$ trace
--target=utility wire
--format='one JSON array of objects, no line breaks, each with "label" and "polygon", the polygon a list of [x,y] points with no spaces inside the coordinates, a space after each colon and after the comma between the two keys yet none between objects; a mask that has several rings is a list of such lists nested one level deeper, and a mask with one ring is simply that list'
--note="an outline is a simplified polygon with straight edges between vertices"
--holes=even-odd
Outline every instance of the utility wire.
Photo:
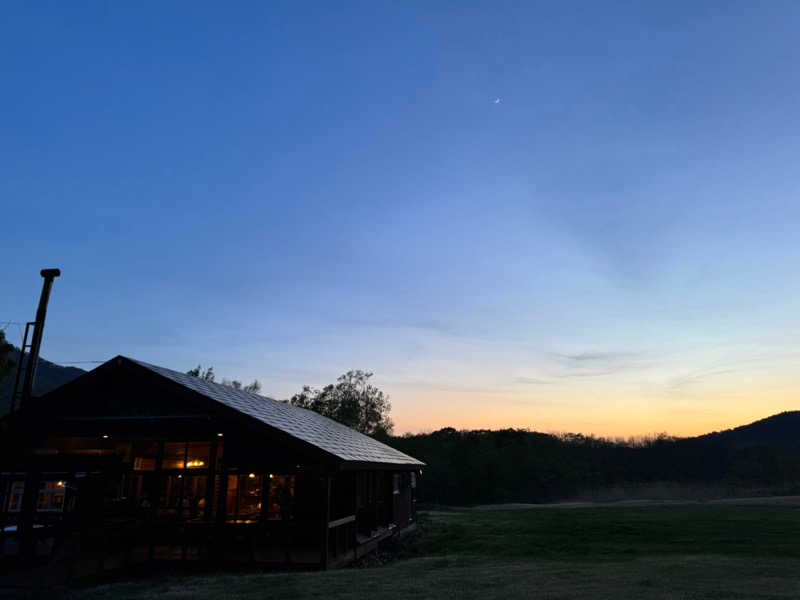
[{"label": "utility wire", "polygon": [[51,362],[61,365],[84,364],[101,364],[108,361],[54,361],[47,359]]},{"label": "utility wire", "polygon": [[14,325],[17,327],[19,334],[21,340],[24,336],[22,328],[23,323],[18,322],[14,321],[0,321],[0,331],[5,331],[10,325]]}]

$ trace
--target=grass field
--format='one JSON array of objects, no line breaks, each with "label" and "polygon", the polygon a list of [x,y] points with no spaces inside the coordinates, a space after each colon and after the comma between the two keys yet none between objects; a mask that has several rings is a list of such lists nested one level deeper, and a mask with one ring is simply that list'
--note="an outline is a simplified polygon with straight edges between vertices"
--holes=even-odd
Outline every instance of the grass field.
[{"label": "grass field", "polygon": [[553,598],[800,598],[800,506],[725,506],[693,505],[660,507],[618,507],[500,511],[483,510],[433,511],[423,515],[421,530],[397,545],[395,558],[384,566],[308,573],[176,575],[73,590],[67,595],[75,600],[118,599],[152,599],[167,600],[197,598],[283,599],[450,598],[478,599]]}]

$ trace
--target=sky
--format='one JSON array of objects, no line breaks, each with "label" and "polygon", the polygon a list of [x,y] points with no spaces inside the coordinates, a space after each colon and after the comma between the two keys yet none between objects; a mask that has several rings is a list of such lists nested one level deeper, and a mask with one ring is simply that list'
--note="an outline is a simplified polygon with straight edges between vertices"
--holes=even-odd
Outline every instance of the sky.
[{"label": "sky", "polygon": [[392,400],[396,432],[512,427],[624,437],[661,432],[685,436],[718,430],[797,408],[800,395],[800,169],[800,4],[793,2],[358,2],[293,2],[275,2],[6,2],[0,8],[0,226],[4,258],[0,286],[0,327],[19,345],[19,323],[34,319],[44,266],[62,268],[51,298],[42,356],[85,368],[120,354],[179,370],[211,364],[219,376],[259,381],[268,396],[286,399],[306,384],[322,387],[349,369],[365,369]]}]

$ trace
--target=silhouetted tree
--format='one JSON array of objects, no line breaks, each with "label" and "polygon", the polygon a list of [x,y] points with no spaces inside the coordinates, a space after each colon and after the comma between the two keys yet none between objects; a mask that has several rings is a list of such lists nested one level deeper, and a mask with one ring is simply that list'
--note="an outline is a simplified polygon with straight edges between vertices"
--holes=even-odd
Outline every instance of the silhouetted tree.
[{"label": "silhouetted tree", "polygon": [[222,379],[222,384],[227,386],[232,387],[238,390],[242,390],[251,393],[259,393],[261,389],[261,385],[256,378],[253,382],[247,385],[243,385],[241,381],[235,380]]},{"label": "silhouetted tree", "polygon": [[202,366],[198,364],[196,368],[187,371],[187,374],[191,376],[198,377],[206,381],[213,382],[215,381],[215,375],[213,370],[213,366],[206,368],[208,369],[203,370]]},{"label": "silhouetted tree", "polygon": [[10,374],[16,365],[16,363],[11,359],[11,355],[14,350],[14,346],[7,342],[4,331],[0,330],[0,381],[2,381],[6,376]]},{"label": "silhouetted tree", "polygon": [[261,386],[260,382],[255,378],[252,383],[245,386],[242,389],[247,392],[252,393],[259,393],[261,390]]},{"label": "silhouetted tree", "polygon": [[373,373],[355,370],[338,377],[336,384],[329,384],[320,390],[305,386],[301,392],[293,396],[288,402],[292,405],[312,410],[368,435],[388,434],[393,428],[393,423],[389,417],[391,406],[388,396],[379,389],[368,382]]},{"label": "silhouetted tree", "polygon": [[[238,390],[256,394],[260,392],[261,388],[260,382],[255,378],[251,384],[243,385],[241,381],[235,380],[230,380],[223,378],[222,384]],[[206,381],[215,382],[215,374],[212,366],[211,366],[204,370],[200,364],[195,368],[187,371],[187,374],[191,376],[198,377]]]}]

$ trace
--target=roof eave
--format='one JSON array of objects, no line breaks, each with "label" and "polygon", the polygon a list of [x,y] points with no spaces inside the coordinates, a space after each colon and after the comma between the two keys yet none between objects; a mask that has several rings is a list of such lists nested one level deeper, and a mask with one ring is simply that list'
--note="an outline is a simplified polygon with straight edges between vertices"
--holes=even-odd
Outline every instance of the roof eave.
[{"label": "roof eave", "polygon": [[417,471],[428,465],[422,462],[410,463],[396,463],[380,462],[358,461],[344,461],[339,466],[339,471],[379,470],[384,471],[388,470],[395,471]]}]

